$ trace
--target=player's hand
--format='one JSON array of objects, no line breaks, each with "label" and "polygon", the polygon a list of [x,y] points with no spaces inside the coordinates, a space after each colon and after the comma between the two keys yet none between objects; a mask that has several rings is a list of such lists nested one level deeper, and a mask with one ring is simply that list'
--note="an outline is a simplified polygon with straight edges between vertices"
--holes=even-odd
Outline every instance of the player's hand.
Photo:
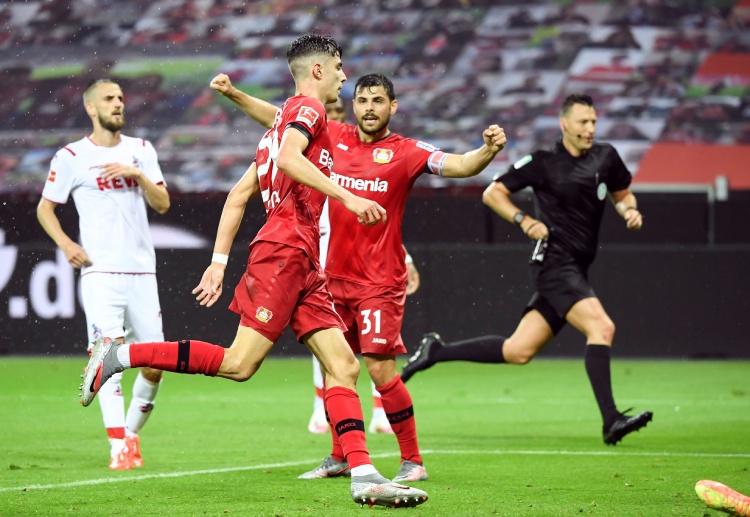
[{"label": "player's hand", "polygon": [[108,163],[97,167],[101,170],[100,175],[105,180],[109,181],[117,177],[121,177],[128,178],[132,177],[137,178],[142,175],[142,171],[138,168],[124,165],[120,163]]},{"label": "player's hand", "polygon": [[408,274],[406,288],[406,295],[412,295],[419,289],[420,285],[420,276],[418,271],[416,267],[413,263],[407,263],[406,265]]},{"label": "player's hand", "polygon": [[356,214],[359,222],[368,225],[375,225],[379,220],[383,224],[385,224],[387,220],[386,210],[380,206],[377,202],[356,196],[352,196],[344,203],[347,209]]},{"label": "player's hand", "polygon": [[490,125],[483,133],[483,139],[486,146],[490,148],[494,155],[502,150],[507,142],[507,139],[504,130],[497,125]]},{"label": "player's hand", "polygon": [[626,227],[630,230],[636,231],[641,229],[643,222],[643,217],[641,213],[638,209],[634,208],[628,208],[623,215],[626,223]]},{"label": "player's hand", "polygon": [[212,263],[205,271],[199,285],[193,289],[192,294],[196,294],[196,300],[203,306],[210,307],[218,300],[222,293],[223,289],[223,283],[225,268],[224,264]]},{"label": "player's hand", "polygon": [[521,227],[522,231],[526,234],[526,236],[533,240],[545,239],[549,237],[549,231],[546,225],[541,221],[531,218],[527,218],[528,222],[524,221]]},{"label": "player's hand", "polygon": [[64,247],[63,251],[69,264],[75,268],[79,269],[85,266],[91,266],[92,263],[85,250],[78,244],[72,241],[71,240],[70,244]]},{"label": "player's hand", "polygon": [[225,74],[219,74],[213,78],[209,86],[223,95],[227,95],[229,91],[233,88],[230,78]]}]

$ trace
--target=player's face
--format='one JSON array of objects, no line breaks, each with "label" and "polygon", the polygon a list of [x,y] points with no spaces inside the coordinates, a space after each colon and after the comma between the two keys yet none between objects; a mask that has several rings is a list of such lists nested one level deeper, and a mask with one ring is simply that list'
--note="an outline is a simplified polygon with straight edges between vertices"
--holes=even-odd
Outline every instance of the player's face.
[{"label": "player's face", "polygon": [[118,131],[123,127],[125,122],[124,113],[124,98],[122,90],[118,85],[111,83],[102,83],[97,86],[96,94],[93,101],[93,105],[100,124],[103,128],[113,133]]},{"label": "player's face", "polygon": [[376,86],[374,87],[361,87],[355,94],[353,109],[359,127],[362,132],[368,135],[374,135],[386,129],[389,123],[391,114],[395,113],[397,104],[395,100],[390,100],[383,86]]},{"label": "player's face", "polygon": [[330,120],[338,121],[343,123],[346,118],[346,113],[343,101],[340,99],[334,103],[326,104],[327,118]]},{"label": "player's face", "polygon": [[582,104],[574,104],[565,116],[560,119],[561,128],[563,132],[563,139],[567,146],[577,150],[581,153],[588,151],[593,144],[597,118],[595,110],[593,107]]},{"label": "player's face", "polygon": [[344,82],[346,81],[346,76],[343,71],[343,67],[341,59],[339,56],[335,56],[326,60],[323,66],[326,80],[325,87],[326,98],[325,104],[334,102],[339,98],[339,94]]}]

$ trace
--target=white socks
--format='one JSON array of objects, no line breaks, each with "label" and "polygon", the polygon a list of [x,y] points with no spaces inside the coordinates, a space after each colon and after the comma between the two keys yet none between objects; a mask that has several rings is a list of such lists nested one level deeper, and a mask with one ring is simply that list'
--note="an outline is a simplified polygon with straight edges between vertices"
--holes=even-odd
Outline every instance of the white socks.
[{"label": "white socks", "polygon": [[[154,404],[155,399],[161,383],[155,383],[145,379],[140,370],[133,386],[133,396],[128,411],[125,424],[126,432],[130,435],[136,435],[145,424],[149,417]],[[118,351],[118,356],[121,349],[126,347],[121,347]]]}]

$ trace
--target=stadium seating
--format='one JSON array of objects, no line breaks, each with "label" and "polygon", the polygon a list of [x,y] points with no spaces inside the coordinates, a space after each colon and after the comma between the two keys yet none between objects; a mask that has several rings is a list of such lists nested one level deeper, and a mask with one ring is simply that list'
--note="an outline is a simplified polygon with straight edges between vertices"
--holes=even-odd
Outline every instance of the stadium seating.
[{"label": "stadium seating", "polygon": [[[40,192],[52,153],[66,142],[80,138],[91,127],[80,102],[83,87],[93,78],[113,77],[122,83],[127,102],[127,133],[148,138],[156,145],[170,188],[185,192],[228,189],[244,171],[262,130],[207,87],[212,76],[226,71],[238,87],[277,103],[291,94],[294,86],[285,66],[286,45],[305,30],[329,31],[345,47],[344,62],[349,79],[342,94],[350,98],[357,76],[380,71],[394,78],[400,107],[391,124],[396,131],[432,142],[451,152],[462,152],[479,144],[483,127],[499,122],[510,136],[506,152],[474,182],[480,184],[533,149],[551,144],[558,136],[557,107],[565,95],[576,90],[594,96],[600,118],[598,136],[614,143],[637,179],[641,161],[660,144],[703,145],[717,152],[734,145],[742,156],[750,142],[750,0],[683,2],[582,2],[471,0],[365,0],[353,5],[342,0],[164,0],[153,2],[141,0],[42,0],[4,3],[0,10],[0,78],[4,94],[0,101],[0,195]],[[715,175],[728,173],[706,164],[689,176],[689,182],[713,183]],[[661,178],[659,166],[645,174],[650,182],[681,182],[681,176],[673,171]],[[424,178],[419,185],[441,187],[448,181]],[[663,163],[655,158],[644,163]]]}]

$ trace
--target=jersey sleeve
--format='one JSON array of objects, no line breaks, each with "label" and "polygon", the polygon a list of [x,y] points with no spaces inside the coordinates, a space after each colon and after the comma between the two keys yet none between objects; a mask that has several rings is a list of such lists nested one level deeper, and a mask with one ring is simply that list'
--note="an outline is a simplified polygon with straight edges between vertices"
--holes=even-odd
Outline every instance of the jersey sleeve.
[{"label": "jersey sleeve", "polygon": [[615,148],[610,146],[609,149],[609,159],[610,163],[609,167],[607,185],[609,192],[615,192],[627,189],[630,185],[632,180],[632,176],[622,160],[619,154]]},{"label": "jersey sleeve", "polygon": [[327,125],[324,105],[316,99],[309,97],[302,97],[300,102],[291,105],[285,114],[285,118],[283,126],[285,130],[290,127],[294,127],[307,136],[309,140],[313,139],[325,130]]},{"label": "jersey sleeve", "polygon": [[164,184],[166,187],[166,182],[158,162],[157,154],[152,144],[148,141],[144,139],[144,144],[145,150],[144,150],[143,173],[155,184]]},{"label": "jersey sleeve", "polygon": [[526,187],[530,187],[534,188],[538,186],[542,179],[541,175],[538,170],[540,166],[540,157],[535,153],[525,156],[517,161],[504,172],[497,173],[494,177],[493,181],[503,183],[511,193],[516,192]]},{"label": "jersey sleeve", "polygon": [[436,175],[442,175],[442,168],[447,154],[431,144],[423,141],[414,140],[410,139],[406,139],[406,144],[409,149],[410,162],[418,165],[413,169],[417,175],[424,173]]},{"label": "jersey sleeve", "polygon": [[71,162],[72,156],[70,151],[64,148],[58,151],[54,156],[50,165],[50,170],[42,192],[43,197],[53,202],[60,204],[66,203],[74,186],[75,180],[74,168]]}]

